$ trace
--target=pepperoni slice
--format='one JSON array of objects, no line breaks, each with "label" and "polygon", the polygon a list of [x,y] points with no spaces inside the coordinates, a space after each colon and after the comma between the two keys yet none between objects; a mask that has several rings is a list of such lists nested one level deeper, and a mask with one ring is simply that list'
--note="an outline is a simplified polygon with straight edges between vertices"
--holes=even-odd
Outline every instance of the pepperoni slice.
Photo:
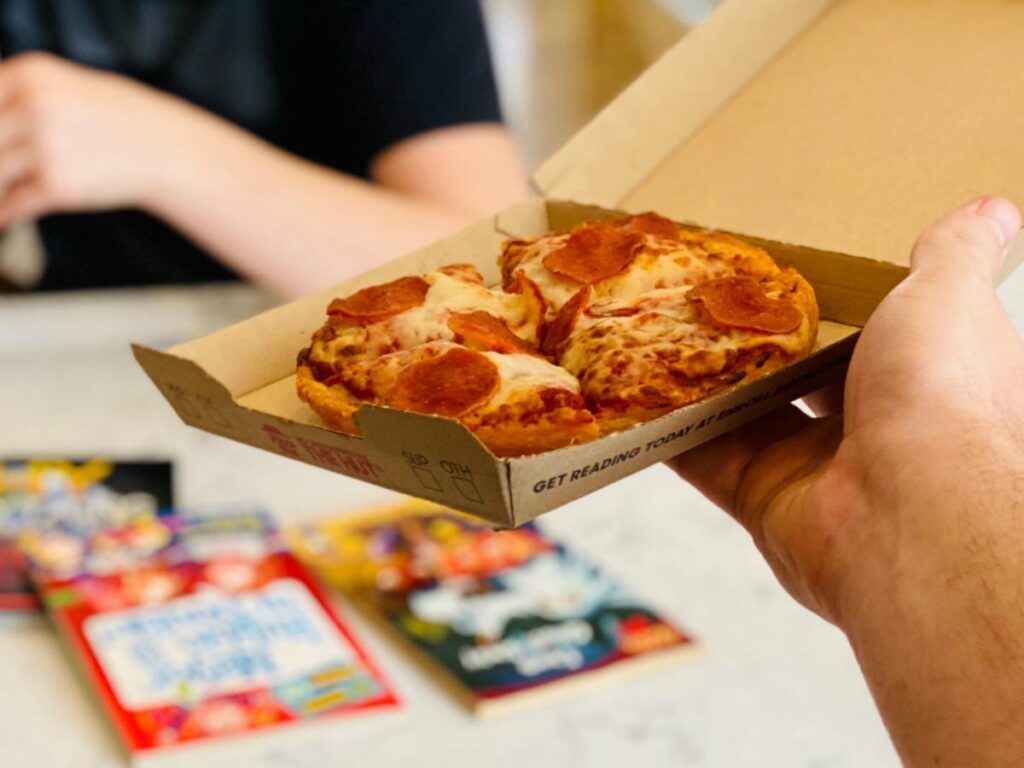
[{"label": "pepperoni slice", "polygon": [[614,223],[621,228],[641,234],[651,235],[667,239],[679,239],[679,229],[674,222],[653,212],[645,212]]},{"label": "pepperoni slice", "polygon": [[455,348],[442,355],[412,364],[401,371],[385,399],[385,405],[404,410],[457,418],[489,400],[499,388],[500,378],[497,366],[481,353],[467,349]]},{"label": "pepperoni slice", "polygon": [[589,304],[593,294],[593,288],[588,285],[581,289],[568,301],[562,306],[553,320],[548,327],[541,348],[545,354],[554,355],[558,353],[559,349],[569,338],[579,318]]},{"label": "pepperoni slice", "polygon": [[519,353],[537,355],[537,351],[533,346],[516,335],[510,330],[503,320],[485,311],[473,311],[475,312],[451,314],[446,325],[466,344],[505,354]]},{"label": "pepperoni slice", "polygon": [[423,304],[430,285],[420,277],[403,277],[385,284],[365,288],[347,297],[333,299],[328,308],[328,315],[341,315],[353,318],[367,323],[382,320]]},{"label": "pepperoni slice", "polygon": [[804,318],[796,307],[785,301],[768,297],[760,284],[752,278],[735,276],[709,280],[694,287],[688,294],[688,300],[700,306],[713,322],[724,326],[748,329],[775,334],[791,333],[799,328]]},{"label": "pepperoni slice", "polygon": [[584,224],[573,232],[565,244],[544,257],[543,263],[550,271],[581,284],[590,285],[618,274],[631,264],[636,254],[636,248],[642,241],[642,234],[602,222]]},{"label": "pepperoni slice", "polygon": [[534,281],[529,278],[522,270],[517,270],[504,288],[507,292],[517,294],[523,294],[526,289],[536,290],[539,293],[539,288]]}]

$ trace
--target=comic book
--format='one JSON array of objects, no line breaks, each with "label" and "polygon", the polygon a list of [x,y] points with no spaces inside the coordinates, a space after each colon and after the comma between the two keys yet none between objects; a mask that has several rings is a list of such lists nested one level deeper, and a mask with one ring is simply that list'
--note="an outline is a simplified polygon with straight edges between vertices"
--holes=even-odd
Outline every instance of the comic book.
[{"label": "comic book", "polygon": [[328,582],[352,596],[373,618],[384,624],[437,672],[455,694],[476,713],[486,714],[582,683],[668,660],[695,648],[689,636],[628,592],[622,585],[567,547],[549,538],[536,524],[499,532],[459,514],[416,502],[367,516],[339,518],[287,531],[293,550]]},{"label": "comic book", "polygon": [[32,531],[59,529],[78,536],[100,527],[155,516],[173,506],[172,463],[160,461],[137,461],[125,462],[102,459],[78,460],[36,458],[0,460],[0,612],[27,611],[39,608],[26,568],[26,560],[17,543],[19,537]]},{"label": "comic book", "polygon": [[83,539],[58,530],[36,533],[24,548],[44,604],[58,632],[113,725],[134,765],[178,766],[239,759],[319,724],[345,728],[348,721],[365,721],[361,715],[395,709],[399,704],[386,680],[303,566],[286,550],[268,517],[257,511],[240,510],[202,516],[174,515],[151,518],[93,532]]}]

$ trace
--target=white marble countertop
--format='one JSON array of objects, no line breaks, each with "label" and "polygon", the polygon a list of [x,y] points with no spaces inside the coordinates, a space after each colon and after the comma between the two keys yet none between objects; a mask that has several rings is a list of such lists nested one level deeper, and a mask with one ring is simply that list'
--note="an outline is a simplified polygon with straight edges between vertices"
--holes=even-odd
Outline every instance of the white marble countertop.
[{"label": "white marble countertop", "polygon": [[[839,632],[795,605],[776,584],[745,533],[662,467],[654,467],[543,518],[548,530],[581,549],[702,640],[706,653],[691,661],[487,722],[476,720],[433,684],[386,640],[354,620],[407,703],[404,715],[380,719],[370,731],[318,733],[303,747],[269,756],[264,765],[294,768],[348,763],[375,766],[605,766],[636,764],[649,768],[691,766],[829,768],[882,768],[899,765],[846,643]],[[187,505],[254,500],[268,505],[283,520],[308,519],[390,499],[389,492],[184,427],[131,359],[128,341],[164,345],[223,326],[268,306],[268,300],[251,289],[239,287],[9,298],[0,296],[0,456],[112,454],[121,457],[171,457],[177,462],[178,496]],[[0,625],[0,763],[10,768],[97,768],[124,764],[115,743],[42,618]],[[1024,301],[1024,275],[1018,275],[1004,293],[1019,322]]]}]

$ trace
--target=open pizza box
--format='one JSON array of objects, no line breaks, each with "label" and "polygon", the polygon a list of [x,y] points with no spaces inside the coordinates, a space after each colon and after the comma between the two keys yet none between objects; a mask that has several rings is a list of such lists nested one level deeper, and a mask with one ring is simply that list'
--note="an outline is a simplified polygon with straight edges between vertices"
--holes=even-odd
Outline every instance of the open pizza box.
[{"label": "open pizza box", "polygon": [[[858,331],[884,296],[904,277],[913,239],[930,220],[973,196],[989,192],[1024,199],[1024,111],[1017,106],[1024,89],[1024,3],[1001,0],[726,0],[703,26],[693,31],[544,165],[534,178],[540,197],[478,222],[461,233],[340,285],[166,351],[135,347],[137,359],[184,421],[201,429],[388,488],[444,504],[508,527],[518,524],[724,433],[843,375]],[[823,321],[815,354],[790,367],[659,419],[588,443],[530,457],[497,459],[457,421],[366,406],[357,415],[363,438],[331,432],[294,393],[295,356],[322,323],[328,300],[359,288],[455,262],[473,262],[493,284],[498,282],[496,259],[505,238],[538,235],[623,211],[653,210],[682,222],[734,232],[766,248],[781,265],[793,264],[816,288]]]}]

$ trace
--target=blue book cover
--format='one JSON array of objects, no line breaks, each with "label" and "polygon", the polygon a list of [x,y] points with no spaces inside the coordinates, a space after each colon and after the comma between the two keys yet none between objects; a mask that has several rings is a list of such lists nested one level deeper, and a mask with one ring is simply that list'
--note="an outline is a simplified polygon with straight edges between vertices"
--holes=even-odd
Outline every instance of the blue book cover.
[{"label": "blue book cover", "polygon": [[105,459],[24,458],[0,460],[0,612],[33,610],[39,606],[28,575],[23,544],[31,546],[34,536],[61,531],[78,539],[100,528],[158,516],[173,507],[173,465],[166,461],[120,461]]},{"label": "blue book cover", "polygon": [[499,532],[464,516],[424,504],[413,504],[363,517],[338,518],[291,530],[288,537],[297,555],[334,586],[341,589],[434,667],[457,695],[475,711],[484,712],[540,692],[602,674],[638,668],[638,663],[660,661],[695,647],[691,638],[609,575],[532,524]]}]

